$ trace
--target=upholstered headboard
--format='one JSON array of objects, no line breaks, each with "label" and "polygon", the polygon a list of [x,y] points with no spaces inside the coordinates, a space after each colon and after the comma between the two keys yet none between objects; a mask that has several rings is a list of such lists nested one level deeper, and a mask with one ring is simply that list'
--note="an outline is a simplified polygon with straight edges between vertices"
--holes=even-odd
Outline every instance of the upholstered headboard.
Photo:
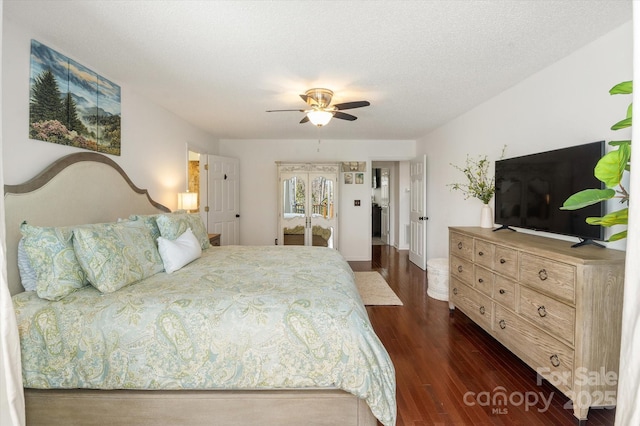
[{"label": "upholstered headboard", "polygon": [[60,158],[35,177],[24,184],[16,185],[5,185],[4,192],[7,254],[7,269],[9,288],[12,295],[24,290],[20,282],[17,264],[17,249],[21,234],[18,226],[24,221],[36,226],[63,226],[93,223],[112,222],[120,218],[126,218],[133,214],[152,214],[171,211],[168,208],[152,200],[146,191],[135,186],[121,168],[111,159],[103,155],[95,153],[77,153]]}]

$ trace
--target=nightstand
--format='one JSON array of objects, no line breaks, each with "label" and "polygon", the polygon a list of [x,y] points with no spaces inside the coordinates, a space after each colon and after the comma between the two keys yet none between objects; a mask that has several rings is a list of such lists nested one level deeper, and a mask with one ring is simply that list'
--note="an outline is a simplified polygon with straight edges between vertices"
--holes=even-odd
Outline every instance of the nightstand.
[{"label": "nightstand", "polygon": [[220,246],[220,235],[222,234],[208,234],[209,240],[211,245],[214,246]]}]

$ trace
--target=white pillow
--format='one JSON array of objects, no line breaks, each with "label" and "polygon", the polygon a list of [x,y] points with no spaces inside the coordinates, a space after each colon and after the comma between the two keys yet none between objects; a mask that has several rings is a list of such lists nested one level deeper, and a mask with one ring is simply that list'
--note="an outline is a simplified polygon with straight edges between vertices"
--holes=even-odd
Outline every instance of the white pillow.
[{"label": "white pillow", "polygon": [[201,246],[198,240],[194,235],[190,227],[177,238],[172,241],[163,237],[158,237],[158,249],[164,265],[165,271],[169,274],[180,269],[187,264],[200,257],[202,252]]}]

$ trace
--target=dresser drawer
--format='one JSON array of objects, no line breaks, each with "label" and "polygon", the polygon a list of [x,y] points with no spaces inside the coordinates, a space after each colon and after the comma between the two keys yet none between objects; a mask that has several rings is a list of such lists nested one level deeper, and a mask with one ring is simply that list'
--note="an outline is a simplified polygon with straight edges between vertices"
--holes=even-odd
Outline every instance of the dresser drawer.
[{"label": "dresser drawer", "polygon": [[450,235],[449,247],[450,253],[455,255],[461,258],[469,260],[473,260],[473,238],[471,237],[453,232],[451,232]]},{"label": "dresser drawer", "polygon": [[495,301],[514,311],[516,310],[515,300],[516,302],[516,283],[508,279],[501,276],[496,276],[493,287],[493,297]]},{"label": "dresser drawer", "polygon": [[[573,378],[574,350],[510,311],[496,304],[493,325],[494,335],[508,348],[523,360],[539,374],[551,381],[558,389],[565,392],[573,387]],[[557,378],[563,378],[560,382]]]},{"label": "dresser drawer", "polygon": [[468,260],[457,257],[452,255],[450,258],[450,263],[449,267],[451,276],[454,276],[464,283],[469,285],[473,285],[473,278],[474,280],[473,271],[474,267],[472,262]]},{"label": "dresser drawer", "polygon": [[473,287],[477,290],[481,292],[490,297],[492,296],[493,290],[493,284],[495,275],[490,271],[482,267],[476,265],[474,271],[474,282]]},{"label": "dresser drawer", "polygon": [[493,269],[498,273],[513,279],[517,279],[518,275],[518,252],[513,249],[497,245],[495,247]]},{"label": "dresser drawer", "polygon": [[454,279],[451,281],[450,301],[452,302],[470,318],[487,330],[491,330],[492,320],[492,303],[490,298],[482,294],[470,287]]},{"label": "dresser drawer", "polygon": [[476,263],[486,267],[487,268],[492,269],[494,265],[494,261],[495,245],[491,243],[481,240],[476,239],[474,243],[474,260]]},{"label": "dresser drawer", "polygon": [[571,303],[575,302],[575,280],[576,270],[574,266],[558,262],[526,253],[522,255],[520,267],[520,282],[524,284],[547,293],[558,297]]},{"label": "dresser drawer", "polygon": [[562,339],[572,345],[574,344],[575,312],[574,308],[530,289],[524,287],[520,288],[519,309],[520,315],[529,320],[558,338]]}]

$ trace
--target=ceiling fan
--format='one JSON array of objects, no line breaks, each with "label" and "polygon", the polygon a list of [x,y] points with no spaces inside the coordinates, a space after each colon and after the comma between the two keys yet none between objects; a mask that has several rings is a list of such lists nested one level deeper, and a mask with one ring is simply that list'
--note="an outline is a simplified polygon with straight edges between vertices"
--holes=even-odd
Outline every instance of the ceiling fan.
[{"label": "ceiling fan", "polygon": [[308,109],[295,109],[269,110],[266,112],[272,112],[295,111],[305,113],[305,117],[300,121],[300,124],[310,122],[319,127],[326,125],[333,117],[349,121],[354,121],[358,118],[353,115],[341,112],[345,110],[369,106],[371,102],[365,101],[356,101],[330,105],[333,95],[332,90],[321,88],[308,89],[304,94],[298,95],[312,108]]}]

